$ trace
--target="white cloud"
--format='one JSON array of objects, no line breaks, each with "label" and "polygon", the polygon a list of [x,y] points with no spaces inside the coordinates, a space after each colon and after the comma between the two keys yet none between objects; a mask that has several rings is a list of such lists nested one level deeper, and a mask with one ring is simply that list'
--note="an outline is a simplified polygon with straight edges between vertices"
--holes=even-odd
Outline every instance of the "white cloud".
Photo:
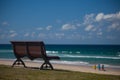
[{"label": "white cloud", "polygon": [[41,38],[46,38],[46,34],[42,33],[41,33],[37,36]]},{"label": "white cloud", "polygon": [[15,33],[15,31],[13,30],[8,31],[11,33]]},{"label": "white cloud", "polygon": [[94,14],[92,13],[93,14],[89,14],[85,15],[84,19],[84,23],[82,24],[87,25],[93,23],[94,19]]},{"label": "white cloud", "polygon": [[82,25],[79,23],[77,23],[76,26],[80,27]]},{"label": "white cloud", "polygon": [[116,14],[116,17],[120,19],[120,10],[119,13]]},{"label": "white cloud", "polygon": [[64,33],[57,33],[55,34],[57,37],[61,37],[65,35]]},{"label": "white cloud", "polygon": [[120,23],[116,22],[114,23],[113,23],[109,26],[108,27],[108,31],[115,30],[120,30]]},{"label": "white cloud", "polygon": [[98,32],[97,35],[100,36],[104,33],[101,32]]},{"label": "white cloud", "polygon": [[11,39],[12,38],[18,35],[16,34],[18,33],[13,33],[11,34],[10,35]]},{"label": "white cloud", "polygon": [[103,13],[99,13],[96,17],[96,21],[99,21],[103,19],[104,15]]},{"label": "white cloud", "polygon": [[16,31],[12,30],[11,29],[8,33],[10,38],[17,36],[17,35]]},{"label": "white cloud", "polygon": [[47,25],[46,30],[50,30],[52,27],[53,26],[48,26]]},{"label": "white cloud", "polygon": [[[87,26],[85,29],[85,31],[95,31],[93,32],[97,31],[95,32],[101,32],[99,31],[100,27],[102,29],[104,29],[104,31],[110,31],[114,30],[119,31],[120,29],[120,10],[119,12],[110,14],[105,14],[101,12],[102,13],[98,13],[95,17],[95,14],[91,14],[85,15],[83,24],[81,25],[86,26]],[[98,34],[101,35],[101,33]]]},{"label": "white cloud", "polygon": [[31,35],[31,37],[34,37],[35,36],[35,32],[32,32]]},{"label": "white cloud", "polygon": [[66,35],[63,33],[56,33],[55,36],[60,39],[64,36]]},{"label": "white cloud", "polygon": [[9,23],[5,21],[1,23],[3,24],[1,25],[5,26],[9,26]]},{"label": "white cloud", "polygon": [[43,30],[43,28],[41,27],[37,28],[35,29],[37,30]]},{"label": "white cloud", "polygon": [[24,36],[27,37],[31,34],[28,33],[25,33]]},{"label": "white cloud", "polygon": [[104,19],[109,19],[115,17],[115,15],[113,14],[106,14],[108,15],[104,15],[103,18]]},{"label": "white cloud", "polygon": [[65,24],[62,26],[62,30],[72,30],[77,28],[73,25],[69,24]]},{"label": "white cloud", "polygon": [[113,29],[117,28],[117,26],[120,26],[119,23],[115,23],[113,24],[112,24],[110,28],[114,28]]},{"label": "white cloud", "polygon": [[[47,26],[45,29],[47,30],[51,30],[52,26]],[[42,30],[45,28],[40,27],[38,28],[35,29],[37,30]]]},{"label": "white cloud", "polygon": [[85,29],[85,31],[89,31],[93,29],[91,28],[95,27],[92,25],[88,25]]},{"label": "white cloud", "polygon": [[106,15],[103,13],[101,13],[97,14],[96,19],[96,21],[107,20],[113,20],[120,19],[120,12],[113,14],[106,14]]}]

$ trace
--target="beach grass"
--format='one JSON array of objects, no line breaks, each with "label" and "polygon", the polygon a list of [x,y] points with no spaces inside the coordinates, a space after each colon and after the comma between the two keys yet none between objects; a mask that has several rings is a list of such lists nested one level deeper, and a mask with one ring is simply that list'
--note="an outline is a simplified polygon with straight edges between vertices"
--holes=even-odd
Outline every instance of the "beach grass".
[{"label": "beach grass", "polygon": [[43,70],[28,68],[17,67],[13,68],[9,66],[4,65],[0,65],[0,80],[120,80],[120,76],[115,75],[111,75],[97,74],[90,73],[78,72],[73,71],[61,70],[56,69],[54,70]]}]

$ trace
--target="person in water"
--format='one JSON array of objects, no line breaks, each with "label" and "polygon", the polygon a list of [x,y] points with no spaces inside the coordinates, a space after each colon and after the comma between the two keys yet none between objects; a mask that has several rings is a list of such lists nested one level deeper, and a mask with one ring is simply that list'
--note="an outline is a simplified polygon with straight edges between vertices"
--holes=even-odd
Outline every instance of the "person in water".
[{"label": "person in water", "polygon": [[102,64],[101,68],[104,72],[105,71],[104,66],[104,64]]},{"label": "person in water", "polygon": [[96,70],[97,66],[96,68],[96,64],[92,66],[94,67],[93,68]]},{"label": "person in water", "polygon": [[101,70],[101,67],[99,63],[97,67],[98,67],[98,70]]}]

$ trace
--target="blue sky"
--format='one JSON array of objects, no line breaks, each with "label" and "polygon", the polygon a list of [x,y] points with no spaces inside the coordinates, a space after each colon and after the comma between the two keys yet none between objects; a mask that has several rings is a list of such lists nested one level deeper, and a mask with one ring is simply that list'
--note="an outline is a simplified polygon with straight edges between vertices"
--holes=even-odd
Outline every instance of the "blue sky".
[{"label": "blue sky", "polygon": [[9,43],[9,41],[14,40],[20,40],[43,41],[47,44],[120,44],[120,0],[0,0],[0,43]]}]

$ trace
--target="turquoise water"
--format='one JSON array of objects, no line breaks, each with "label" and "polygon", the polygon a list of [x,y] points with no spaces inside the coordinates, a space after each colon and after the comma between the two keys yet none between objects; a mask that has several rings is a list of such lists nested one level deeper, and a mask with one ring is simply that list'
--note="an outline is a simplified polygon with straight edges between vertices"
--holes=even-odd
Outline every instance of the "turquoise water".
[{"label": "turquoise water", "polygon": [[[100,64],[98,63],[103,64],[105,64],[107,66],[115,66],[120,67],[120,45],[46,45],[46,51],[47,55],[53,55],[58,56],[62,59],[59,61],[50,61],[53,63],[70,64],[73,65],[85,65]],[[0,47],[0,58],[3,59],[15,59],[14,54],[12,48],[13,47],[9,44],[1,44]]]}]

